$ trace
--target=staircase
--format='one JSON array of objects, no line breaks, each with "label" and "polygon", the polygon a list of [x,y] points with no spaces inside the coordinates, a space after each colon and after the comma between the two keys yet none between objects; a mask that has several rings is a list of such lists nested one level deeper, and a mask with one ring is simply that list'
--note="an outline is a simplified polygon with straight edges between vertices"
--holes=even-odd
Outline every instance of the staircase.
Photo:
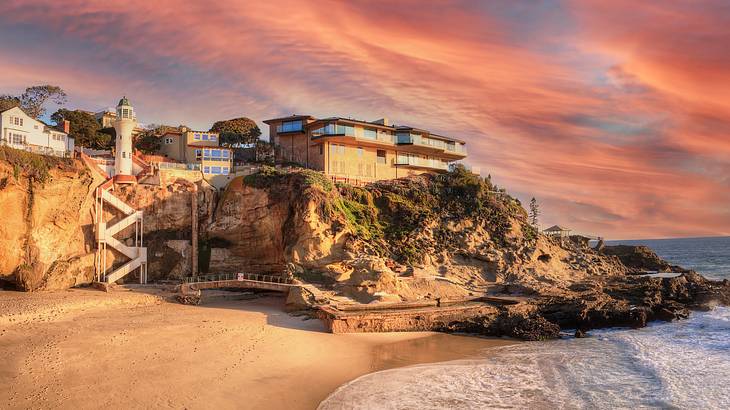
[{"label": "staircase", "polygon": [[[143,247],[143,212],[133,208],[109,192],[115,187],[111,179],[99,187],[96,192],[95,217],[97,248],[95,264],[96,268],[95,276],[97,281],[112,283],[124,277],[139,268],[140,283],[145,284],[147,280],[147,248]],[[108,246],[130,259],[129,261],[110,272],[107,272],[106,252]],[[105,203],[125,215],[110,227],[107,223],[104,219],[104,209]],[[134,243],[132,247],[128,245],[113,236],[133,225],[135,230]]]}]

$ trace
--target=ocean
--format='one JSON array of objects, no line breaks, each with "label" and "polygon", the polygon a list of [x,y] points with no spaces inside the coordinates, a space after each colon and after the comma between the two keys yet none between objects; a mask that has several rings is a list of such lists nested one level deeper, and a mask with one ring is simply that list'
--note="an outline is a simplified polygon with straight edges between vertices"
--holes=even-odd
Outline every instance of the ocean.
[{"label": "ocean", "polygon": [[[569,337],[547,342],[528,342],[491,349],[474,359],[405,367],[368,374],[342,386],[321,403],[319,409],[484,409],[490,408],[573,409],[730,409],[730,307],[717,307],[709,312],[693,312],[689,319],[671,323],[653,323],[642,329],[610,329],[591,331],[589,338],[577,339]],[[671,263],[695,270],[709,278],[730,280],[730,237],[652,240],[613,241],[608,244],[646,244]]]}]

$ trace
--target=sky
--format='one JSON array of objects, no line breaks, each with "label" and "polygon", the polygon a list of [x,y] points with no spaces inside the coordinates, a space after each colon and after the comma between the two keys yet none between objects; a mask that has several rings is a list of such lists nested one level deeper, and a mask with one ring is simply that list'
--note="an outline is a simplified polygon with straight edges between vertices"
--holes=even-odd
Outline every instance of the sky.
[{"label": "sky", "polygon": [[66,107],[97,111],[114,105],[123,94],[129,97],[142,123],[185,124],[197,129],[208,129],[214,121],[248,115],[268,134],[262,120],[295,113],[372,120],[385,117],[398,124],[415,126],[467,141],[469,163],[526,203],[534,196],[541,207],[540,225],[562,224],[578,232],[616,239],[730,235],[730,1],[562,1],[362,0],[344,1],[128,0],[124,2],[67,0],[62,1],[2,0],[0,19],[0,93],[19,94],[26,86],[49,83],[61,86],[70,95]]}]

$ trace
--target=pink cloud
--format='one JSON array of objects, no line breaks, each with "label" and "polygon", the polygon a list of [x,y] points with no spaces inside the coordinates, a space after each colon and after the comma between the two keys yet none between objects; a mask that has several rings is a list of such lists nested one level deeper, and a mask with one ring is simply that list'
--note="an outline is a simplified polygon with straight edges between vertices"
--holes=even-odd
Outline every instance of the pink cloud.
[{"label": "pink cloud", "polygon": [[730,36],[722,21],[729,17],[719,2],[708,2],[699,8],[684,2],[658,6],[623,1],[566,3],[559,9],[462,1],[402,2],[268,1],[264,2],[130,1],[122,5],[100,1],[9,1],[0,20],[15,32],[39,29],[46,42],[33,42],[22,63],[9,58],[15,50],[11,46],[0,47],[3,68],[18,75],[0,80],[2,88],[16,88],[42,80],[61,84],[82,103],[110,105],[120,93],[129,94],[146,122],[184,123],[203,128],[218,119],[244,114],[259,120],[291,112],[376,118],[386,115],[401,123],[414,124],[468,140],[471,162],[525,199],[535,196],[544,203],[544,223],[563,223],[579,231],[613,237],[647,237],[730,234],[729,188],[730,120],[730,57],[723,51]]}]

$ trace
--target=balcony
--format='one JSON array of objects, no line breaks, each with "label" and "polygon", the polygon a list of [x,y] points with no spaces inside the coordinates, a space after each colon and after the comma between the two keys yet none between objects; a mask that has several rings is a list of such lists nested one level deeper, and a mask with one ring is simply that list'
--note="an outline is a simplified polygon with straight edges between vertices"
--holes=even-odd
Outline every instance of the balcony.
[{"label": "balcony", "polygon": [[398,154],[394,161],[394,165],[407,167],[438,170],[445,171],[449,171],[449,163],[443,161],[439,159],[431,158],[425,158],[402,154]]},{"label": "balcony", "polygon": [[412,150],[415,152],[427,154],[446,154],[448,158],[453,159],[462,158],[466,156],[466,149],[464,144],[454,141],[449,141],[425,136],[418,134],[407,132],[398,132],[396,135],[396,145],[409,145],[413,147]]}]

